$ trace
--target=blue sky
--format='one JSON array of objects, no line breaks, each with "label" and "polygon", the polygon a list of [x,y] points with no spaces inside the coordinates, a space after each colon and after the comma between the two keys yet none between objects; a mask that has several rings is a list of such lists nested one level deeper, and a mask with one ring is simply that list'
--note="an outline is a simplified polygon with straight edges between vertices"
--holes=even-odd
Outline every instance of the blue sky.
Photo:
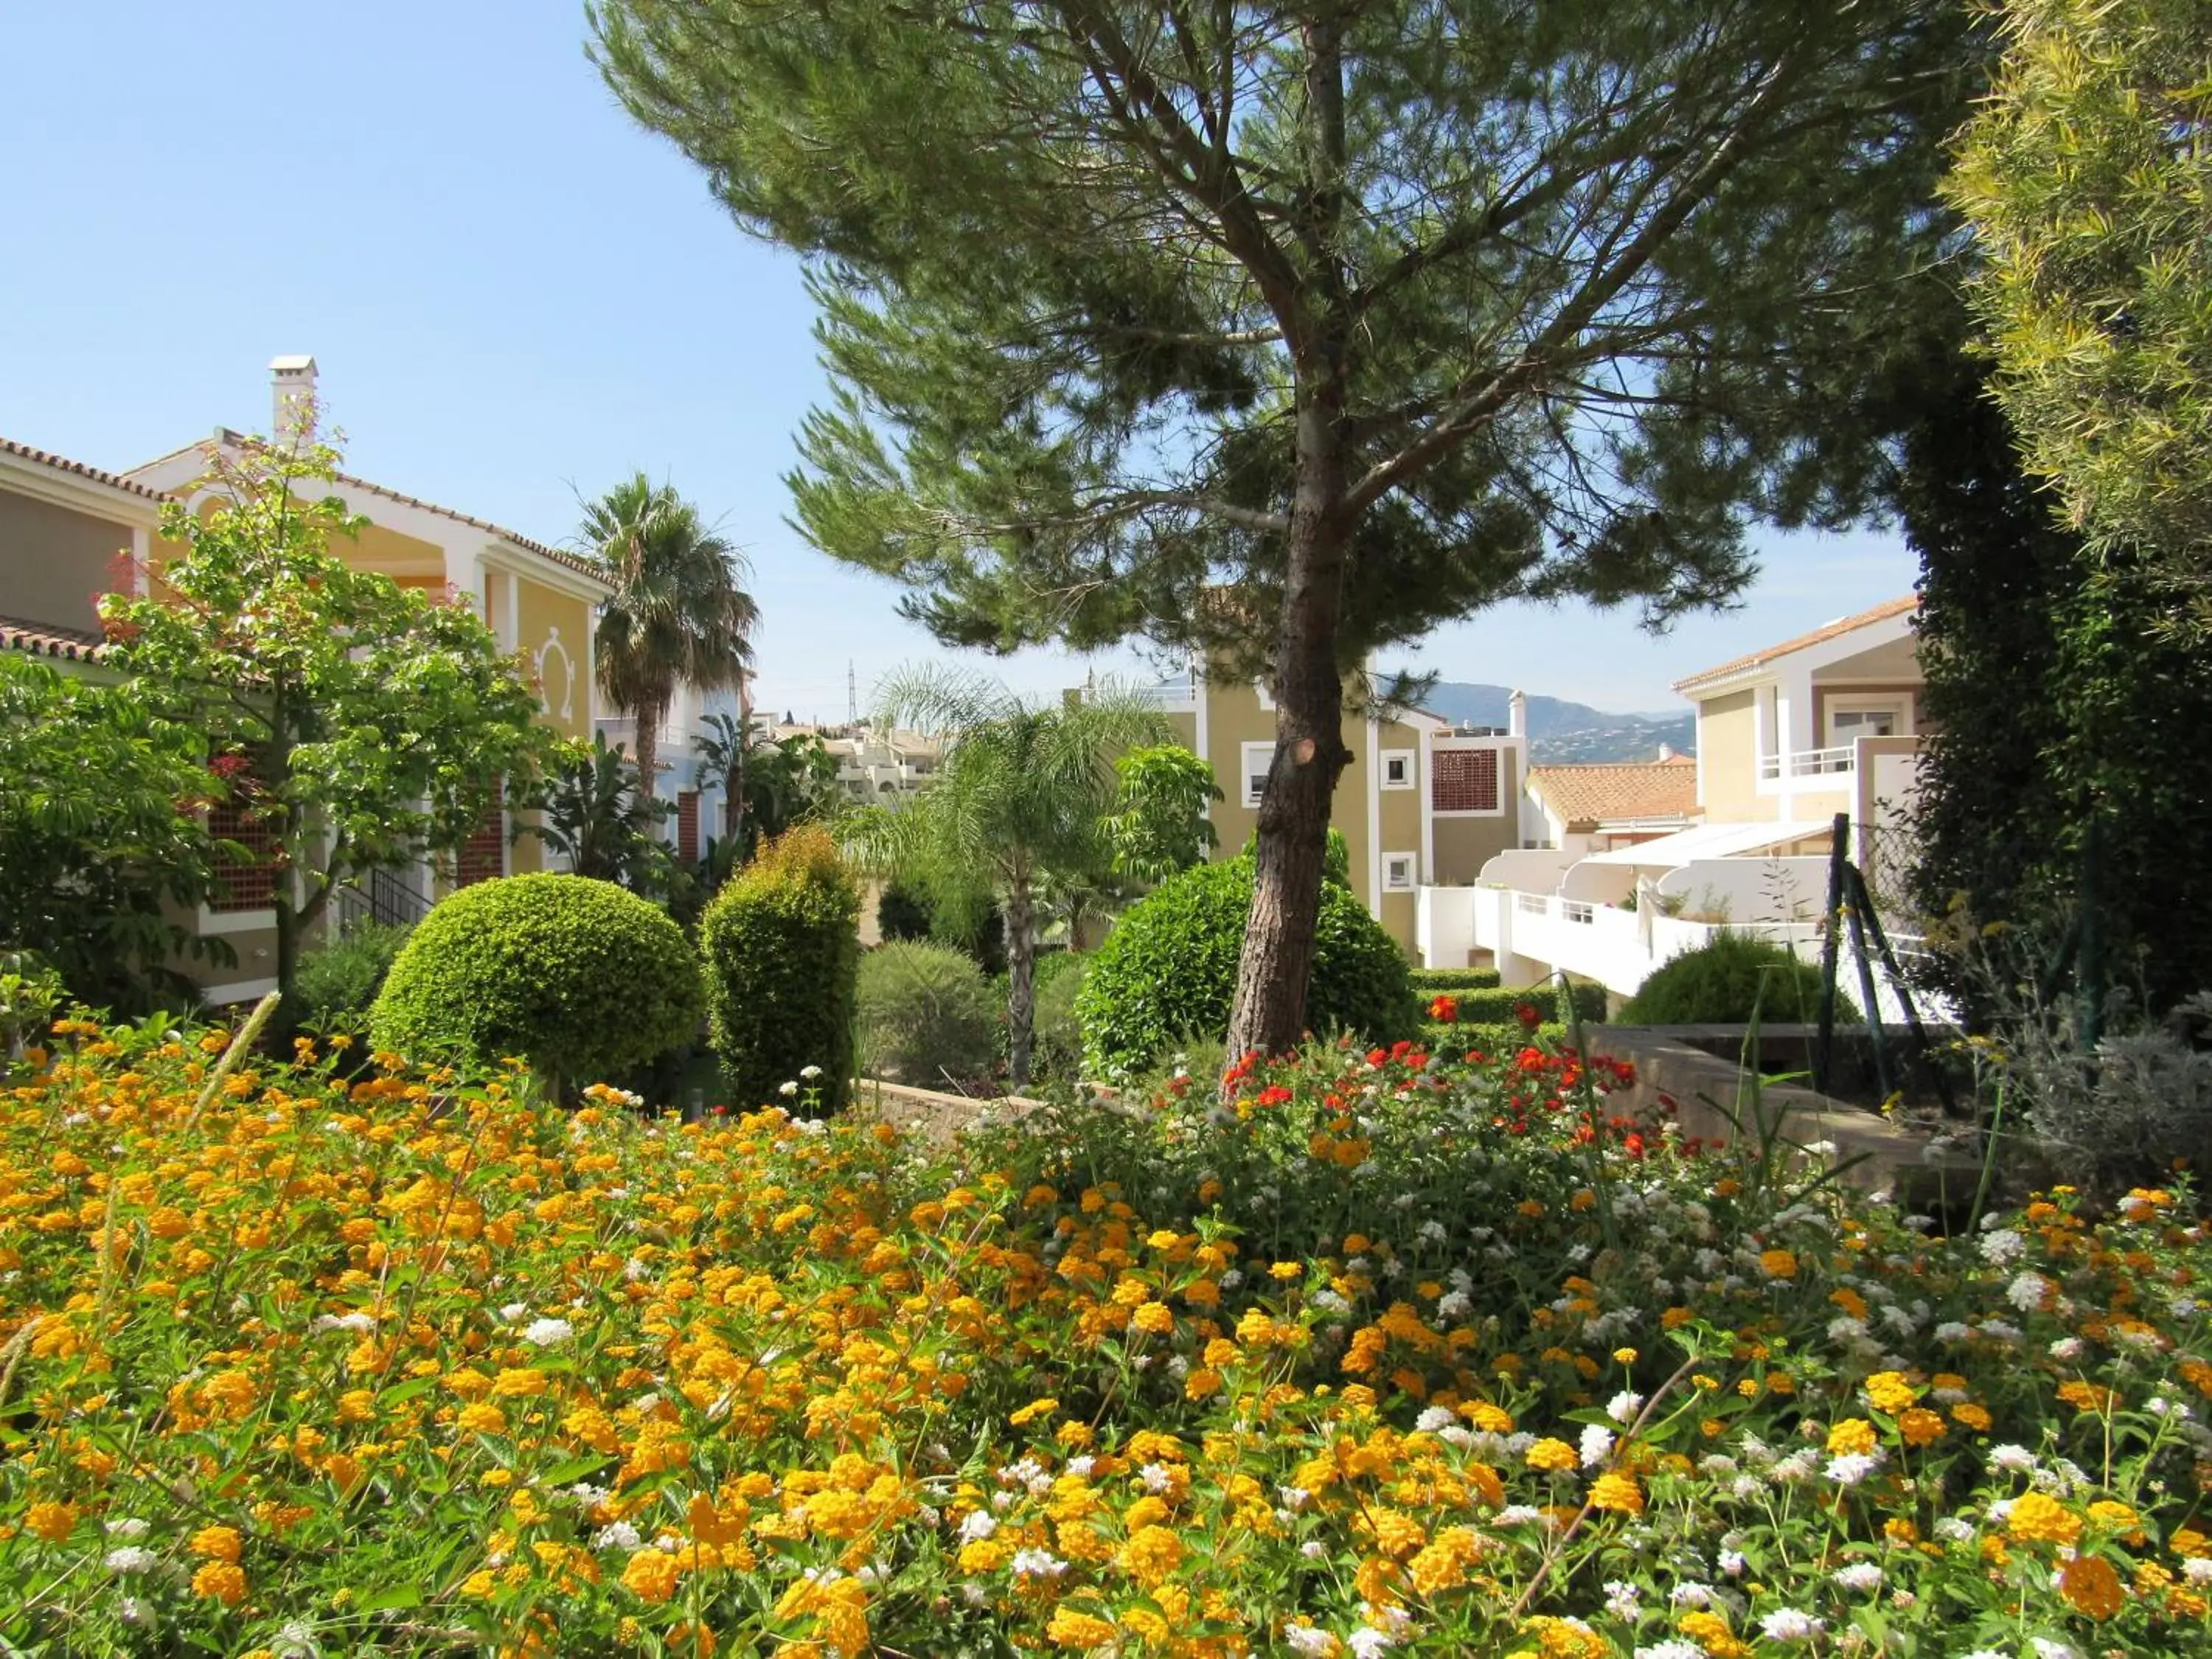
[{"label": "blue sky", "polygon": [[[629,123],[584,58],[582,9],[564,0],[380,0],[376,5],[314,6],[246,0],[210,7],[105,0],[15,9],[0,64],[0,149],[12,162],[0,228],[0,434],[106,468],[124,469],[224,425],[266,428],[270,357],[312,351],[353,471],[552,542],[573,531],[577,500],[640,465],[674,481],[749,551],[765,621],[758,647],[763,704],[829,717],[842,714],[848,661],[857,662],[863,702],[875,674],[943,649],[894,614],[896,589],[816,553],[784,524],[793,432],[823,386],[795,262],[738,234],[687,161]],[[1741,611],[1649,639],[1625,616],[1516,606],[1438,631],[1413,656],[1449,679],[1501,683],[1620,710],[1668,709],[1673,678],[1910,589],[1914,562],[1893,536],[1765,541],[1766,570]],[[1082,678],[1081,660],[1039,652],[986,667],[1033,694]]]}]

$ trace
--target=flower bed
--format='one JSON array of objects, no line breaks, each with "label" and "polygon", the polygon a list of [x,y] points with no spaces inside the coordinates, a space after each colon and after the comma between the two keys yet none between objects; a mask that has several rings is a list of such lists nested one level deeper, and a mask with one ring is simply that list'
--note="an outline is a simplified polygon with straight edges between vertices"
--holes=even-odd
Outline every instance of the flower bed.
[{"label": "flower bed", "polygon": [[573,1115],[528,1104],[501,1079],[472,1089],[390,1072],[350,1087],[311,1066],[209,1074],[221,1037],[73,1028],[0,1099],[0,1637],[31,1653],[644,1652],[1600,1655],[2195,1653],[2207,1644],[2209,1323],[2194,1287],[2209,1251],[2183,1193],[2140,1193],[2098,1227],[2060,1195],[1964,1240],[1940,1241],[1807,1179],[1606,1112],[1616,1073],[1532,1048],[1484,1066],[1326,1048],[1237,1073],[1233,1110],[1184,1078],[1143,1115],[1071,1111],[972,1136],[956,1163],[858,1121],[811,1126],[775,1109],[684,1127],[607,1093]]}]

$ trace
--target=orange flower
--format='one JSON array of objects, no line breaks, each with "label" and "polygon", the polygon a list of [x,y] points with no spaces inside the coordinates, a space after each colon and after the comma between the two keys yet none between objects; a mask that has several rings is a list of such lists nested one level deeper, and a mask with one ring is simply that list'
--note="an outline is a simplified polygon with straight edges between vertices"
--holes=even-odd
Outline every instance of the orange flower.
[{"label": "orange flower", "polygon": [[67,1539],[76,1528],[79,1512],[74,1504],[47,1501],[32,1504],[26,1518],[27,1526],[35,1534],[50,1541],[59,1542]]},{"label": "orange flower", "polygon": [[2111,1565],[2098,1556],[2077,1556],[2063,1567],[2057,1585],[2062,1597],[2078,1612],[2100,1621],[2112,1617],[2123,1610],[2126,1595],[2118,1574]]},{"label": "orange flower", "polygon": [[242,1538],[237,1529],[226,1526],[211,1526],[197,1531],[189,1540],[188,1547],[192,1553],[223,1562],[235,1564],[240,1560],[242,1551]]},{"label": "orange flower", "polygon": [[2011,1537],[2025,1541],[2042,1541],[2070,1546],[2080,1537],[2082,1522],[2055,1499],[2041,1492],[2029,1492],[2014,1502],[2006,1522]]},{"label": "orange flower", "polygon": [[1762,1251],[1758,1261],[1762,1272],[1771,1278],[1787,1280],[1795,1279],[1798,1270],[1798,1261],[1794,1253],[1785,1249],[1778,1248]]},{"label": "orange flower", "polygon": [[1600,1476],[1591,1487],[1589,1502],[1593,1509],[1638,1515],[1644,1511],[1645,1502],[1644,1495],[1633,1475],[1619,1471],[1612,1471]]},{"label": "orange flower", "polygon": [[227,1607],[235,1607],[246,1598],[247,1582],[244,1570],[233,1563],[222,1560],[210,1560],[200,1566],[193,1575],[191,1586],[197,1595],[221,1602]]}]

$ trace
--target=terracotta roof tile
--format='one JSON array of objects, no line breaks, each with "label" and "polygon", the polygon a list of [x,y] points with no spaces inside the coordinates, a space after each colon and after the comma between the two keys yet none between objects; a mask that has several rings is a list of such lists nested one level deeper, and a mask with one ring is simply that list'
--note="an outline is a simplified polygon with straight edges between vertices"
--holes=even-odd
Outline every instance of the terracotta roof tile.
[{"label": "terracotta roof tile", "polygon": [[1856,629],[1917,611],[1919,602],[1917,595],[1906,595],[1884,603],[1863,612],[1838,620],[1783,642],[1733,659],[1675,682],[1673,690],[1684,691],[1723,680],[1807,647],[1853,632]]},{"label": "terracotta roof tile", "polygon": [[12,650],[72,660],[94,661],[100,658],[105,645],[101,635],[0,617],[0,650]]},{"label": "terracotta roof tile", "polygon": [[162,493],[109,472],[0,436],[0,451],[158,502],[168,499]]},{"label": "terracotta roof tile", "polygon": [[1696,811],[1696,764],[1693,758],[1680,756],[1656,763],[1577,764],[1531,767],[1528,775],[1529,787],[1565,819],[1569,831],[1587,833],[1606,821],[1690,817]]}]

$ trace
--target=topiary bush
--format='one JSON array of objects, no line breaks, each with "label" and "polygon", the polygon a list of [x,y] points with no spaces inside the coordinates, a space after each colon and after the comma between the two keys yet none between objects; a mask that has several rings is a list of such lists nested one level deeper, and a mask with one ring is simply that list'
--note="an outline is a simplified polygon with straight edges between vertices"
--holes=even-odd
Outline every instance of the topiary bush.
[{"label": "topiary bush", "polygon": [[[1656,1025],[1746,1023],[1756,1015],[1765,1024],[1810,1023],[1819,1018],[1820,976],[1818,966],[1802,962],[1784,945],[1725,931],[1704,945],[1675,956],[1655,971],[1620,1012],[1620,1024]],[[1840,1022],[1856,1023],[1861,1017],[1855,1005],[1838,989],[1837,1018]]]},{"label": "topiary bush", "polygon": [[302,957],[295,984],[298,1005],[291,1011],[298,1023],[322,1029],[364,1025],[392,965],[412,932],[411,927],[362,921],[355,923],[330,944]]},{"label": "topiary bush", "polygon": [[1493,967],[1485,968],[1442,969],[1415,968],[1410,972],[1416,992],[1425,997],[1443,993],[1458,993],[1471,990],[1496,988],[1502,983],[1499,970]]},{"label": "topiary bush", "polygon": [[865,1073],[933,1089],[981,1079],[989,1073],[1003,1007],[979,967],[966,952],[932,940],[913,939],[885,943],[860,958],[857,983],[860,1058]]},{"label": "topiary bush", "polygon": [[[1229,1022],[1243,933],[1255,884],[1254,863],[1243,857],[1182,872],[1163,884],[1125,913],[1090,963],[1076,1005],[1083,1029],[1085,1065],[1095,1077],[1119,1079],[1132,1074],[1190,1036],[1218,1036]],[[1314,967],[1307,999],[1307,1025],[1317,1033],[1344,1028],[1369,1041],[1387,1042],[1417,1036],[1421,1018],[1407,963],[1396,943],[1348,889],[1326,882],[1322,889]]]},{"label": "topiary bush", "polygon": [[699,927],[711,1039],[738,1105],[749,1108],[776,1100],[780,1086],[813,1066],[823,1073],[815,1085],[825,1106],[842,1105],[853,1068],[859,948],[857,930],[860,901],[854,881],[828,834],[817,825],[803,824],[762,843],[758,854],[708,906]]},{"label": "topiary bush", "polygon": [[473,884],[436,904],[400,948],[370,1012],[372,1042],[415,1059],[483,1066],[520,1054],[557,1091],[617,1077],[690,1040],[702,1011],[699,967],[679,927],[656,907],[612,883],[567,874],[536,873]]},{"label": "topiary bush", "polygon": [[[1456,1022],[1469,1024],[1503,1024],[1518,1020],[1522,1006],[1534,1008],[1540,1020],[1565,1023],[1567,1018],[1555,982],[1520,988],[1492,987],[1443,989],[1417,981],[1416,991],[1428,998],[1446,997],[1456,1006]],[[1606,1018],[1607,995],[1603,986],[1593,983],[1577,983],[1572,986],[1573,1003],[1583,1023],[1600,1023]]]}]

